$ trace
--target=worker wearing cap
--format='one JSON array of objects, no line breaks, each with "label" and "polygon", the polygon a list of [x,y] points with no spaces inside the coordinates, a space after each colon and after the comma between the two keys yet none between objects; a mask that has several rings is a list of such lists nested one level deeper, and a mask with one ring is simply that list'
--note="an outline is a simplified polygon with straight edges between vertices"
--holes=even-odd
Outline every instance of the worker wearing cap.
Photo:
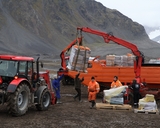
[{"label": "worker wearing cap", "polygon": [[113,82],[111,84],[111,88],[116,88],[122,86],[121,82],[118,80],[118,76],[114,76]]},{"label": "worker wearing cap", "polygon": [[89,82],[88,89],[88,99],[90,103],[91,101],[91,107],[89,108],[93,108],[94,107],[96,103],[95,104],[96,96],[97,92],[98,93],[100,89],[99,85],[96,81],[94,77],[91,77],[91,81]]},{"label": "worker wearing cap", "polygon": [[57,104],[62,103],[60,100],[61,96],[60,98],[60,82],[62,78],[64,75],[65,74],[61,75],[60,77],[56,77],[53,79],[52,80],[52,85],[54,89],[56,94],[57,102],[55,103],[59,103]]}]

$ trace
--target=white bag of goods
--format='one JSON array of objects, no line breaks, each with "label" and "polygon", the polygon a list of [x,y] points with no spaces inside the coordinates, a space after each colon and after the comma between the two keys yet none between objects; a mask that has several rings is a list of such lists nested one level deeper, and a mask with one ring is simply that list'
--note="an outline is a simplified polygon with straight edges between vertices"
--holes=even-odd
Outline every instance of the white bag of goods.
[{"label": "white bag of goods", "polygon": [[124,104],[124,98],[122,97],[111,97],[110,102],[110,104],[117,104],[121,105]]},{"label": "white bag of goods", "polygon": [[88,63],[91,52],[91,50],[87,47],[74,45],[74,47],[73,45],[71,51],[70,55],[69,60],[67,67],[69,70],[74,70],[78,71],[87,72]]},{"label": "white bag of goods", "polygon": [[128,56],[124,55],[122,56],[121,57],[121,66],[128,66],[128,60],[127,62]]},{"label": "white bag of goods", "polygon": [[106,65],[109,66],[114,66],[115,64],[115,55],[107,55],[106,58]]},{"label": "white bag of goods", "polygon": [[114,64],[115,62],[115,66],[121,66],[122,65],[121,62],[121,56],[115,56],[115,60]]},{"label": "white bag of goods", "polygon": [[157,105],[154,98],[154,95],[150,94],[145,94],[147,95],[143,98],[139,100],[139,108],[137,109],[142,110],[156,111],[157,107]]},{"label": "white bag of goods", "polygon": [[134,64],[134,62],[136,58],[135,56],[131,54],[127,54],[127,60],[128,66],[133,66]]},{"label": "white bag of goods", "polygon": [[155,95],[150,94],[146,94],[146,96],[142,99],[146,102],[154,102],[155,101],[154,96]]},{"label": "white bag of goods", "polygon": [[107,55],[106,58],[106,65],[109,66],[133,66],[134,65],[134,61],[136,57],[133,55],[128,53],[127,55],[118,56],[116,55]]},{"label": "white bag of goods", "polygon": [[128,88],[128,86],[119,86],[121,87],[113,88],[112,88],[108,90],[103,90],[104,97],[104,101],[107,101],[105,102],[110,103],[111,98],[115,97],[118,98],[123,98],[124,93],[126,92],[126,88]]},{"label": "white bag of goods", "polygon": [[151,59],[150,58],[149,63],[154,64],[160,64],[160,59]]}]

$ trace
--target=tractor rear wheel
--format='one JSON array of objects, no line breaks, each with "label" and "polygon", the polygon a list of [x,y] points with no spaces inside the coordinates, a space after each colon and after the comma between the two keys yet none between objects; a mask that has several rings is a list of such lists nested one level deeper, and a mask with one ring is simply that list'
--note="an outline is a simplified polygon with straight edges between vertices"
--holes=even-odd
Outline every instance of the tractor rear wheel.
[{"label": "tractor rear wheel", "polygon": [[44,110],[48,110],[49,106],[51,102],[51,97],[50,92],[46,89],[45,89],[42,94],[40,99],[40,103],[36,105],[37,110],[41,111]]},{"label": "tractor rear wheel", "polygon": [[30,92],[29,88],[26,83],[23,83],[19,85],[19,86],[14,93],[10,93],[8,96],[8,107],[7,105],[9,113],[14,116],[20,116],[25,114],[28,109],[30,96]]}]

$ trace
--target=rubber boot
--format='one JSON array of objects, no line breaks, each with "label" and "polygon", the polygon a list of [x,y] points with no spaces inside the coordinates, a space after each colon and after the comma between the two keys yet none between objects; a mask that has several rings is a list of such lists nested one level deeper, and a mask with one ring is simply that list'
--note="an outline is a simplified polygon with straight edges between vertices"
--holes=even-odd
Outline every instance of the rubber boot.
[{"label": "rubber boot", "polygon": [[61,103],[60,99],[57,99],[57,104],[61,104],[62,102]]},{"label": "rubber boot", "polygon": [[91,103],[90,109],[94,108],[95,104],[96,104],[94,100],[92,100]]},{"label": "rubber boot", "polygon": [[96,105],[95,101],[92,101],[92,108],[95,107],[95,103]]},{"label": "rubber boot", "polygon": [[57,99],[56,104],[60,103],[59,102],[59,99]]},{"label": "rubber boot", "polygon": [[134,103],[134,108],[138,108],[138,103]]}]

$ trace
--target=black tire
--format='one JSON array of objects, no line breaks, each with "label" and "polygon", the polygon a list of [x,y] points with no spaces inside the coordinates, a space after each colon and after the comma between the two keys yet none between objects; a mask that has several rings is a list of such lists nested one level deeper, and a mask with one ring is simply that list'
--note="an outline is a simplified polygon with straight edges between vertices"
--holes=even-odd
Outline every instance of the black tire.
[{"label": "black tire", "polygon": [[45,89],[42,94],[40,100],[40,104],[37,104],[36,106],[37,110],[41,111],[44,110],[48,110],[49,106],[50,106],[51,100],[50,92],[46,89]]},{"label": "black tire", "polygon": [[130,93],[128,97],[128,105],[129,103],[132,107],[134,104],[134,97],[132,93]]},{"label": "black tire", "polygon": [[61,81],[63,85],[66,85],[66,81],[65,76],[64,76]]},{"label": "black tire", "polygon": [[8,106],[8,112],[13,116],[20,116],[24,115],[27,111],[28,109],[30,96],[30,92],[29,88],[26,83],[21,83],[18,87],[14,93],[9,93],[8,96],[8,103],[7,108]]},{"label": "black tire", "polygon": [[159,110],[160,106],[160,100],[156,100],[157,107]]}]

